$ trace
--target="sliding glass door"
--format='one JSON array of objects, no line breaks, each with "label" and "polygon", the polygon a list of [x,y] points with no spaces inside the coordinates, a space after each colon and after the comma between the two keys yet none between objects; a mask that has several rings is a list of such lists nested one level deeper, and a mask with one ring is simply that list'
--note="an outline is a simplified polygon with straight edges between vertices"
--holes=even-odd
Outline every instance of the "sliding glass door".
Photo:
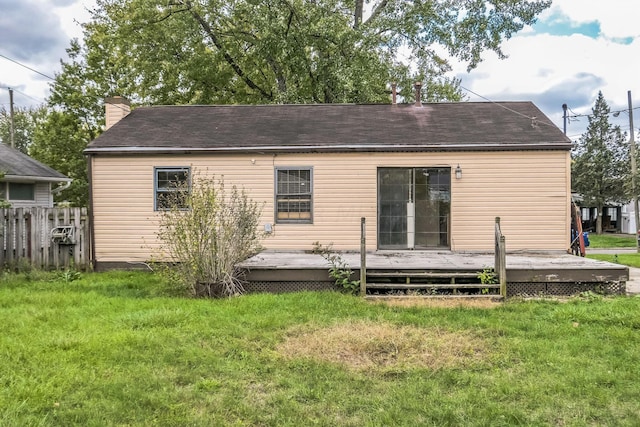
[{"label": "sliding glass door", "polygon": [[378,245],[380,249],[412,249],[449,248],[450,200],[450,186],[451,168],[439,167],[413,168],[378,168]]}]

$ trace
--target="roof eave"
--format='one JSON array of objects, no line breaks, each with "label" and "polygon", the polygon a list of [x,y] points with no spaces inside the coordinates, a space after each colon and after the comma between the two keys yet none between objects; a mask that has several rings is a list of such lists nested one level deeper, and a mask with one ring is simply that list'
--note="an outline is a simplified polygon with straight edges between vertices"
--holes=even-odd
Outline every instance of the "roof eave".
[{"label": "roof eave", "polygon": [[545,150],[559,150],[568,151],[572,148],[570,143],[564,141],[560,142],[512,144],[498,144],[494,143],[478,144],[449,144],[445,145],[433,144],[421,145],[409,144],[361,145],[363,144],[345,145],[307,145],[285,146],[245,146],[223,147],[97,147],[84,149],[84,153],[89,155],[100,154],[161,154],[192,153],[276,153],[299,152],[327,153],[332,152],[404,152],[467,151],[522,151]]},{"label": "roof eave", "polygon": [[11,182],[72,182],[73,180],[67,177],[50,177],[36,176],[18,175],[14,175],[6,174],[0,181]]}]

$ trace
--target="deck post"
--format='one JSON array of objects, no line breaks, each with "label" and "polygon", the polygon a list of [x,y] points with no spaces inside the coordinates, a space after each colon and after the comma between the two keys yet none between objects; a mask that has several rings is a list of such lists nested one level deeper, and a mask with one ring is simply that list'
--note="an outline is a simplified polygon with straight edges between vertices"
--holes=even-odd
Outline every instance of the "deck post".
[{"label": "deck post", "polygon": [[365,217],[361,217],[361,229],[360,262],[360,296],[366,296],[366,221]]},{"label": "deck post", "polygon": [[503,298],[507,298],[507,290],[506,267],[506,247],[505,236],[501,234],[500,239],[500,243],[501,251],[500,255],[501,259],[500,266],[499,278],[500,282],[500,291]]},{"label": "deck post", "polygon": [[506,275],[506,240],[504,235],[502,234],[500,224],[500,217],[495,217],[495,259],[494,272],[498,276],[500,287],[500,293],[503,298],[506,298],[507,294],[506,287],[507,282]]}]

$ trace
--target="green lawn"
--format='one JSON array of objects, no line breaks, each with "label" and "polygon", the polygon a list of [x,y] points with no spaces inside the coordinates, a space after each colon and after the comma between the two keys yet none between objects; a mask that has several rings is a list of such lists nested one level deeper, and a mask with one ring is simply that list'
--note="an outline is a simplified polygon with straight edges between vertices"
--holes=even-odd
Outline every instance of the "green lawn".
[{"label": "green lawn", "polygon": [[589,238],[590,244],[589,248],[632,248],[636,247],[635,237],[632,235],[606,234],[598,235],[594,233],[589,233]]},{"label": "green lawn", "polygon": [[640,253],[633,253],[611,254],[589,254],[588,251],[586,257],[590,258],[608,262],[620,264],[632,267],[640,268]]},{"label": "green lawn", "polygon": [[330,292],[254,295],[222,300],[195,300],[170,296],[162,282],[152,273],[114,272],[106,274],[85,274],[77,281],[32,273],[28,276],[0,275],[0,426],[312,426],[543,426],[636,426],[640,424],[640,386],[637,381],[640,358],[640,297],[601,298],[591,294],[565,302],[512,300],[490,308],[423,306],[403,307],[374,304],[355,297]]}]

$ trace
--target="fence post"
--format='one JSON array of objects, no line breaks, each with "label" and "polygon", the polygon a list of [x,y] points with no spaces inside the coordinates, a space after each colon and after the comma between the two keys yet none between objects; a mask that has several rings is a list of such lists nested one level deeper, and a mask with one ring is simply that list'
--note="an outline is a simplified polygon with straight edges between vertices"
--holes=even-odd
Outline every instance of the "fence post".
[{"label": "fence post", "polygon": [[360,267],[360,296],[366,296],[366,221],[365,217],[361,217],[361,243],[360,250],[361,254]]}]

